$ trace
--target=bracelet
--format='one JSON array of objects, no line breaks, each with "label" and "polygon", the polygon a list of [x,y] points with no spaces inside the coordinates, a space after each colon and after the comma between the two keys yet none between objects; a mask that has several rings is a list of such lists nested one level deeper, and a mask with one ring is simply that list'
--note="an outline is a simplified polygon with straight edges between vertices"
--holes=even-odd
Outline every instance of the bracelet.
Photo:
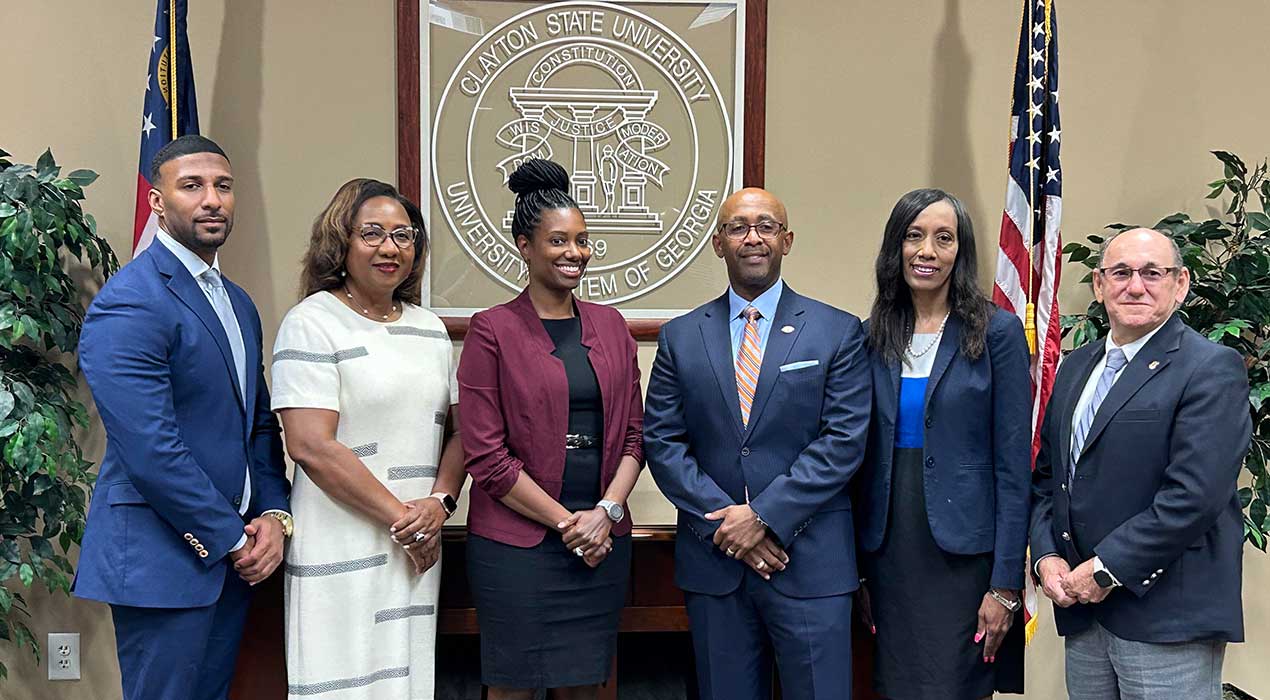
[{"label": "bracelet", "polygon": [[1017,612],[1021,607],[1023,603],[1019,600],[1011,600],[999,592],[994,587],[987,592],[993,599],[1012,613]]},{"label": "bracelet", "polygon": [[770,526],[756,513],[754,513],[755,521],[760,525],[766,529],[770,529]]}]

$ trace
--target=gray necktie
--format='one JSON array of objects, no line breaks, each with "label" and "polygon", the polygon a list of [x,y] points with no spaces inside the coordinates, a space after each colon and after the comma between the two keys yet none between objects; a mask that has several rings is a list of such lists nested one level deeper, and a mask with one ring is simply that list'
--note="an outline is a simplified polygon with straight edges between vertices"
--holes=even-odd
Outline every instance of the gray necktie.
[{"label": "gray necktie", "polygon": [[246,380],[245,348],[240,327],[220,274],[215,268],[210,268],[199,276],[206,289],[213,308],[221,323],[228,339],[238,379],[240,392],[245,406],[246,396],[245,384]]},{"label": "gray necktie", "polygon": [[1075,426],[1071,451],[1072,474],[1074,475],[1075,467],[1083,449],[1085,441],[1098,410],[1113,384],[1116,373],[1126,365],[1127,359],[1122,349],[1113,347],[1107,354],[1106,363],[1090,401]]}]

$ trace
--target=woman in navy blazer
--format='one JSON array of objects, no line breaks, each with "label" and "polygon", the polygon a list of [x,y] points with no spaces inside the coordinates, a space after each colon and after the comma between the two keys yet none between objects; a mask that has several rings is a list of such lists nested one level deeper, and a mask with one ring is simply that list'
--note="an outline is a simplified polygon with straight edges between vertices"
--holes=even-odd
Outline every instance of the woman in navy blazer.
[{"label": "woman in navy blazer", "polygon": [[563,168],[547,160],[530,159],[512,174],[508,184],[517,195],[511,231],[528,267],[528,288],[512,301],[475,314],[464,343],[458,375],[463,416],[462,438],[468,471],[474,478],[468,521],[468,573],[480,627],[482,679],[492,700],[529,699],[536,688],[551,688],[557,700],[593,698],[609,674],[630,568],[630,517],[624,507],[641,469],[643,412],[635,343],[619,311],[578,300],[573,295],[591,256],[588,232]]},{"label": "woman in navy blazer", "polygon": [[868,448],[858,484],[858,532],[867,583],[860,606],[877,638],[874,683],[880,695],[895,700],[988,697],[996,690],[1022,692],[1021,624],[1002,648],[1019,609],[1024,579],[1029,500],[1031,410],[1028,345],[1019,319],[986,300],[978,284],[973,224],[960,201],[941,190],[923,189],[908,193],[897,202],[887,223],[876,265],[877,294],[868,323],[874,398]]}]

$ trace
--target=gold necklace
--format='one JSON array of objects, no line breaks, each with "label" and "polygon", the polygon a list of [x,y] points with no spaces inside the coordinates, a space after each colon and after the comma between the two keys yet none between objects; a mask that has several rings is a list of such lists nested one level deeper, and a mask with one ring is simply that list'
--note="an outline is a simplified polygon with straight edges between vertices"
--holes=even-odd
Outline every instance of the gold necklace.
[{"label": "gold necklace", "polygon": [[[346,296],[354,306],[355,308],[359,307],[361,308],[361,312],[369,318],[374,318],[375,315],[367,308],[363,306],[355,300],[351,292],[346,283],[344,286],[344,291]],[[386,321],[390,318],[391,314],[396,313],[398,309],[395,305],[390,305],[390,312],[380,316],[381,319]]]}]

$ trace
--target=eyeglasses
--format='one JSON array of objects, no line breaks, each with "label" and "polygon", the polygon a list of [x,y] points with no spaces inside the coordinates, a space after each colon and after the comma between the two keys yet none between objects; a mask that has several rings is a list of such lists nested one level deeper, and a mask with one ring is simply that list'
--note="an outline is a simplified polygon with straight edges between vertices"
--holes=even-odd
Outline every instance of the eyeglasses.
[{"label": "eyeglasses", "polygon": [[1134,274],[1138,274],[1143,283],[1149,285],[1159,283],[1166,277],[1179,271],[1181,267],[1163,267],[1150,265],[1138,268],[1123,266],[1107,268],[1097,268],[1100,273],[1117,284],[1126,284],[1130,282]]},{"label": "eyeglasses", "polygon": [[418,230],[412,227],[402,227],[388,231],[377,225],[369,224],[361,228],[358,234],[362,241],[371,247],[379,247],[390,237],[399,249],[406,249],[411,247],[417,242],[419,234]]},{"label": "eyeglasses", "polygon": [[755,230],[761,238],[771,239],[776,237],[785,230],[785,224],[771,220],[764,220],[754,224],[736,221],[719,224],[719,230],[731,239],[742,239],[746,237],[751,229]]}]

